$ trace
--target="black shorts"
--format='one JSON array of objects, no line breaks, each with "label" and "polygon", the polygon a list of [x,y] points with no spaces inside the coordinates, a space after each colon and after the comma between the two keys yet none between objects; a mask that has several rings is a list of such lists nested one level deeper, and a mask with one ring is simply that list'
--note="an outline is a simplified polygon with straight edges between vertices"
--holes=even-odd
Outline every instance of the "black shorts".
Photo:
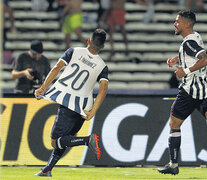
[{"label": "black shorts", "polygon": [[178,95],[177,95],[176,99],[172,105],[171,109],[171,113],[173,116],[182,120],[185,120],[196,108],[205,118],[205,113],[207,110],[207,99],[201,100],[193,99],[182,87],[179,91]]},{"label": "black shorts", "polygon": [[52,139],[56,139],[65,135],[72,135],[74,136],[81,128],[84,122],[84,120],[81,116],[81,115],[61,105],[58,110],[57,114],[52,130],[51,137]]}]

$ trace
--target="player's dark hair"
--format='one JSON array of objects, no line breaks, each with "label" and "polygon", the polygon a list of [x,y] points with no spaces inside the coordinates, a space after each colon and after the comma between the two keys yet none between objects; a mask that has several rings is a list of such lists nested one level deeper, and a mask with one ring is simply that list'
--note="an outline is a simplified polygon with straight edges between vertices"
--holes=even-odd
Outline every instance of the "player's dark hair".
[{"label": "player's dark hair", "polygon": [[196,16],[194,12],[190,10],[184,10],[182,11],[181,11],[177,14],[180,16],[189,20],[190,20],[192,28],[196,22]]},{"label": "player's dark hair", "polygon": [[91,46],[94,47],[92,48],[98,52],[99,50],[100,52],[100,50],[103,46],[105,42],[106,38],[106,33],[104,29],[99,28],[95,30],[92,35],[91,42]]}]

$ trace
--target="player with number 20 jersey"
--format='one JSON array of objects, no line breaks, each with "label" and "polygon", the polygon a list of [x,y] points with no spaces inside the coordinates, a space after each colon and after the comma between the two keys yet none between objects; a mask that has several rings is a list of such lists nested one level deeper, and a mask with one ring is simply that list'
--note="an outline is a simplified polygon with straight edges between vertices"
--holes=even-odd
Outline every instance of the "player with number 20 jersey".
[{"label": "player with number 20 jersey", "polygon": [[[86,48],[78,47],[67,49],[49,73],[40,88],[36,89],[34,94],[37,100],[44,98],[54,101],[60,104],[53,126],[51,134],[51,144],[54,149],[53,150],[47,164],[41,171],[35,174],[35,176],[52,176],[51,171],[62,156],[67,148],[76,146],[85,145],[89,147],[99,160],[101,156],[101,150],[99,146],[99,136],[95,133],[93,133],[89,136],[80,137],[76,136],[85,121],[93,118],[100,107],[107,93],[108,87],[108,68],[98,54],[103,49],[106,38],[106,33],[103,29],[99,28],[93,32],[92,36],[88,40],[88,44]],[[92,95],[93,90],[97,81],[99,82],[99,90],[94,103]],[[50,85],[57,76],[59,72],[64,68],[62,67],[66,67],[54,84],[48,89]]]},{"label": "player with number 20 jersey", "polygon": [[93,97],[92,95],[95,84],[98,80],[98,82],[104,79],[108,81],[108,69],[106,65],[99,55],[94,55],[89,52],[87,48],[75,47],[77,48],[70,48],[60,57],[59,61],[63,61],[66,65],[66,66],[63,72],[56,82],[52,86],[45,94],[45,98],[56,102],[82,115],[85,115],[84,110],[91,110],[93,103]]}]

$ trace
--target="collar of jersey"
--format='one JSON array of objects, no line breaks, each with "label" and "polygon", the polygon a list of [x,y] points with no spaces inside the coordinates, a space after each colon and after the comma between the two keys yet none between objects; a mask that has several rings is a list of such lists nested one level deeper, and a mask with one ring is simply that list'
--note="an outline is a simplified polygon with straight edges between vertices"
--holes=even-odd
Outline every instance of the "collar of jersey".
[{"label": "collar of jersey", "polygon": [[91,53],[88,49],[87,47],[86,49],[90,56],[98,56],[98,54],[95,55]]},{"label": "collar of jersey", "polygon": [[184,41],[190,37],[191,36],[196,34],[195,30],[194,32],[186,36],[183,40]]}]

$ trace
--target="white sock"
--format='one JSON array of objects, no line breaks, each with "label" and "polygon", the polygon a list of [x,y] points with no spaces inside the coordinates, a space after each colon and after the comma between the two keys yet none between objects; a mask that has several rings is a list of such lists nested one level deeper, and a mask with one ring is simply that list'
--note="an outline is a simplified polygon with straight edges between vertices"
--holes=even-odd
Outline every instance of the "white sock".
[{"label": "white sock", "polygon": [[174,168],[178,167],[178,163],[174,163],[170,162],[169,164],[171,168]]}]

